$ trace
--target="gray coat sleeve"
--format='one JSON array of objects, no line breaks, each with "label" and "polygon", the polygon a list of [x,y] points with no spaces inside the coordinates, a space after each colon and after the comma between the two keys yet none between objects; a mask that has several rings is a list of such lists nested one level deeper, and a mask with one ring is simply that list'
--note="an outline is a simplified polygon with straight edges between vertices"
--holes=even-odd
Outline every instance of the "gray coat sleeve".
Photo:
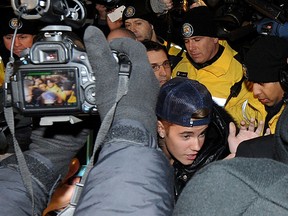
[{"label": "gray coat sleeve", "polygon": [[76,211],[76,215],[87,216],[95,215],[108,216],[127,216],[132,215],[167,216],[171,215],[174,205],[173,176],[173,170],[163,152],[155,147],[145,145],[135,141],[113,138],[112,140],[104,144],[103,148],[100,153],[98,161],[89,174],[80,198]]},{"label": "gray coat sleeve", "polygon": [[[20,216],[32,216],[32,205],[31,198],[24,185],[19,171],[18,171],[16,158],[12,154],[12,156],[0,162],[0,203],[1,215]],[[46,206],[48,199],[48,192],[45,188],[49,185],[44,185],[38,177],[45,174],[48,183],[51,184],[56,183],[51,181],[53,176],[48,167],[52,165],[47,159],[40,155],[36,153],[29,152],[28,154],[25,154],[25,158],[28,162],[28,166],[30,170],[34,169],[35,173],[31,175],[35,206],[34,213],[41,216],[43,210]]]}]

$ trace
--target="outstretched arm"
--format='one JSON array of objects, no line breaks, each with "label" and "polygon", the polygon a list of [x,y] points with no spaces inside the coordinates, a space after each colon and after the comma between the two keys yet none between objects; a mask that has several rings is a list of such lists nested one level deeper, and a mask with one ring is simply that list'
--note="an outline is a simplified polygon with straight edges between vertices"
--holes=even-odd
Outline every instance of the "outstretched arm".
[{"label": "outstretched arm", "polygon": [[107,119],[110,115],[110,111],[116,101],[117,89],[124,89],[124,82],[119,82],[119,67],[112,54],[112,50],[122,53],[130,59],[132,67],[129,79],[127,80],[129,88],[126,95],[121,98],[116,107],[112,125],[107,134],[102,146],[98,159],[87,178],[75,213],[82,216],[99,215],[105,216],[112,215],[122,216],[137,215],[171,215],[174,202],[173,179],[173,170],[164,154],[157,146],[156,131],[157,121],[155,109],[159,88],[159,84],[149,63],[144,44],[129,38],[119,38],[112,40],[109,45],[101,30],[91,26],[86,29],[84,39],[88,57],[96,77],[96,102],[102,121],[102,126],[107,124]]},{"label": "outstretched arm", "polygon": [[[262,121],[261,120],[257,128],[255,125],[255,119],[251,119],[249,125],[247,126],[244,121],[241,121],[240,125],[240,129],[237,135],[236,132],[236,128],[235,124],[231,122],[229,125],[229,134],[228,138],[229,148],[231,153],[226,159],[232,158],[235,157],[235,154],[240,143],[246,140],[252,139],[261,136],[264,126],[264,122]],[[270,129],[267,129],[264,135],[269,135],[270,133]]]}]

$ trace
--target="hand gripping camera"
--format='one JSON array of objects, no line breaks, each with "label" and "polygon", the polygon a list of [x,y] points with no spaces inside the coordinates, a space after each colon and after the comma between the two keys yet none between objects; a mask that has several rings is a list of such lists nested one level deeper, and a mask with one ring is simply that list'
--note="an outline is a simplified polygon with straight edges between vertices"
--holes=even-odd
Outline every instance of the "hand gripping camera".
[{"label": "hand gripping camera", "polygon": [[30,116],[44,116],[75,115],[83,113],[92,114],[97,112],[95,101],[95,78],[82,42],[72,32],[70,26],[46,26],[42,31],[38,38],[31,48],[28,54],[21,58],[20,62],[14,64],[14,74],[11,79],[11,85],[13,106],[19,109],[23,115]]}]

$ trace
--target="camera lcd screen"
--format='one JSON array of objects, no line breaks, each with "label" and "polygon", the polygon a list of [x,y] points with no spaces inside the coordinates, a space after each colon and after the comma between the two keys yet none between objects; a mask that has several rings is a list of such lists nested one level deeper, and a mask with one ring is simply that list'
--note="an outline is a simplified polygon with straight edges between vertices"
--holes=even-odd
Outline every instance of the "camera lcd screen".
[{"label": "camera lcd screen", "polygon": [[78,86],[77,79],[78,74],[77,72],[77,68],[54,68],[52,69],[28,69],[21,70],[21,78],[23,90],[24,106],[25,111],[35,111],[39,110],[40,111],[44,110],[49,112],[58,112],[55,110],[61,110],[69,112],[69,110],[79,110],[79,98],[77,90]]}]

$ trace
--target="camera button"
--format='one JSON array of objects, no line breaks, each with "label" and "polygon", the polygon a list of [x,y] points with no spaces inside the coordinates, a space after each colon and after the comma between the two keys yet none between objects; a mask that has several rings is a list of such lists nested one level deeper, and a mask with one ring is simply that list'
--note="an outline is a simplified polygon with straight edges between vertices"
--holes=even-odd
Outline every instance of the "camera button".
[{"label": "camera button", "polygon": [[84,69],[82,69],[81,72],[81,76],[87,76],[87,71]]},{"label": "camera button", "polygon": [[88,82],[88,78],[87,77],[83,77],[82,80],[83,85],[84,84]]}]

